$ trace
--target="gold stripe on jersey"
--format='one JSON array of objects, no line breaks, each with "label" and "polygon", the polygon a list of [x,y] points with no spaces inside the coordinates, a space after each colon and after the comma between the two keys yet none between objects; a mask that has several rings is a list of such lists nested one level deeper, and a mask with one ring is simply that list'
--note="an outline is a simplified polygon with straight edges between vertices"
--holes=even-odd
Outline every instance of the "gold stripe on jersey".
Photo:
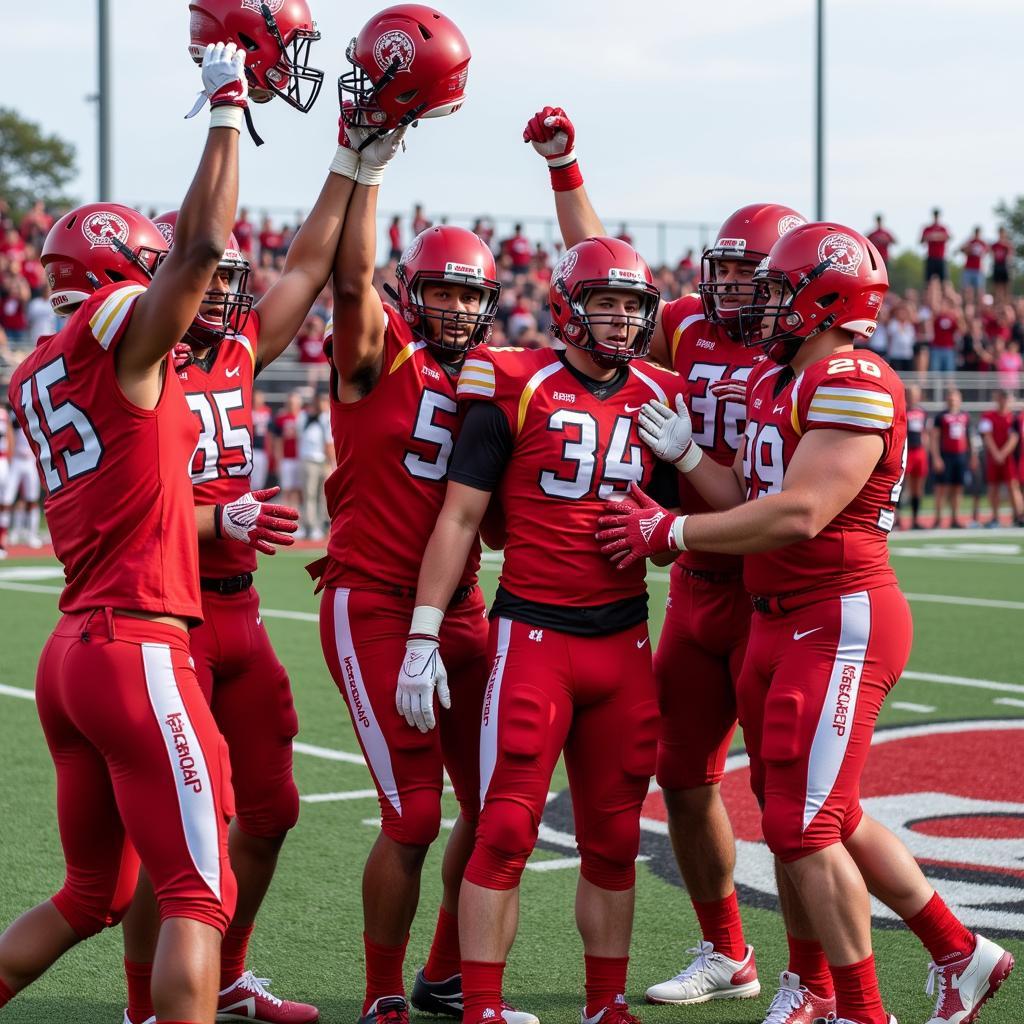
[{"label": "gold stripe on jersey", "polygon": [[398,352],[389,370],[389,375],[394,373],[417,351],[423,348],[426,343],[422,341],[415,341],[407,344]]},{"label": "gold stripe on jersey", "polygon": [[561,361],[557,359],[536,371],[527,383],[520,397],[517,421],[517,433],[521,432],[524,425],[529,403],[533,395],[543,381],[554,373],[563,368]]},{"label": "gold stripe on jersey", "polygon": [[104,349],[108,349],[134,300],[140,294],[145,291],[145,287],[138,285],[129,285],[112,292],[90,319],[90,327],[95,338]]},{"label": "gold stripe on jersey", "polygon": [[819,387],[812,399],[808,413],[808,420],[816,422],[835,422],[853,426],[873,427],[877,429],[888,429],[894,421],[894,405],[891,395],[882,392],[824,386]]},{"label": "gold stripe on jersey", "polygon": [[324,332],[324,339],[330,338],[333,334],[334,325],[333,322],[333,315],[328,320]]},{"label": "gold stripe on jersey", "polygon": [[243,345],[250,357],[254,371],[256,364],[256,355],[253,347],[248,338],[243,335],[238,335],[237,340]]},{"label": "gold stripe on jersey", "polygon": [[496,390],[495,375],[493,364],[486,360],[467,358],[459,376],[456,391],[456,398],[474,396],[472,397],[493,398]]}]

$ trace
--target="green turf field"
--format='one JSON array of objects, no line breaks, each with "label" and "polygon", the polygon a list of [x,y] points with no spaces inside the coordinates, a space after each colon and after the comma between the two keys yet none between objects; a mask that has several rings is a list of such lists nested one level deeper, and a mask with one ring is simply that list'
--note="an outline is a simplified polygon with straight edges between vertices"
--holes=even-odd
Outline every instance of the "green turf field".
[{"label": "green turf field", "polygon": [[[889,825],[898,821],[946,895],[976,925],[1024,957],[1024,574],[1024,532],[897,535],[893,541],[894,562],[914,612],[916,636],[908,674],[890,697],[881,721],[893,741],[874,750],[864,799]],[[363,992],[359,873],[376,834],[376,800],[361,793],[372,785],[363,765],[325,756],[325,752],[358,753],[345,708],[323,665],[310,584],[302,569],[309,552],[265,558],[259,576],[265,619],[293,684],[301,725],[295,773],[302,796],[336,795],[303,804],[300,823],[284,848],[278,875],[258,923],[249,961],[256,974],[273,978],[273,991],[318,1004],[325,1022],[355,1022]],[[49,558],[0,562],[0,748],[5,752],[0,801],[0,928],[22,910],[50,895],[62,882],[62,861],[55,827],[54,774],[30,698],[37,655],[54,620],[58,582]],[[698,936],[686,894],[675,884],[656,793],[649,800],[638,880],[637,913],[628,996],[643,1021],[760,1022],[785,961],[785,936],[765,884],[765,850],[749,832],[750,810],[742,768],[727,775],[727,798],[736,811],[741,842],[737,875],[748,938],[755,945],[765,994],[759,999],[689,1008],[643,1006],[643,988],[680,970]],[[577,1022],[582,990],[582,950],[573,922],[574,850],[567,844],[565,802],[557,797],[550,806],[550,838],[536,854],[523,882],[521,927],[506,973],[508,997],[549,1024]],[[125,996],[117,929],[78,947],[3,1013],[4,1021],[120,1024]],[[927,958],[911,934],[879,922],[875,947],[886,1004],[903,1024],[926,1021],[934,1004],[924,993]],[[407,983],[427,953],[439,894],[440,842],[426,863],[421,909],[409,947]],[[985,1024],[1024,1022],[1024,965],[981,1015]],[[651,580],[654,631],[659,629],[668,575],[657,571]],[[492,560],[481,575],[489,594],[498,576]],[[560,771],[551,788],[562,791],[566,780]],[[455,815],[454,799],[447,797],[446,812]]]}]

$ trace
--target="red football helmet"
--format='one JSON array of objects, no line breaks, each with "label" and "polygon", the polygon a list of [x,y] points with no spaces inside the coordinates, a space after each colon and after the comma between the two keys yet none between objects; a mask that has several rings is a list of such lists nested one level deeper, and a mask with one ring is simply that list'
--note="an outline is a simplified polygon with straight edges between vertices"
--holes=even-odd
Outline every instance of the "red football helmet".
[{"label": "red football helmet", "polygon": [[[376,14],[351,42],[345,54],[353,69],[339,78],[339,90],[343,104],[343,115],[349,125],[390,130],[424,117],[438,117],[454,113],[463,103],[471,53],[463,34],[449,18],[431,7],[415,4],[401,4]],[[352,100],[345,104],[346,93]]]},{"label": "red football helmet", "polygon": [[323,83],[323,71],[310,66],[310,45],[321,38],[306,0],[190,0],[190,55],[197,64],[201,63],[206,46],[211,43],[234,42],[246,52],[246,70],[250,88],[249,97],[256,102],[267,102],[275,95],[302,112],[308,112],[316,101]]},{"label": "red football helmet", "polygon": [[[430,344],[450,353],[462,353],[486,341],[490,334],[497,308],[501,287],[497,279],[494,257],[490,250],[477,235],[465,228],[450,226],[433,226],[418,234],[403,254],[396,268],[398,287],[397,301],[403,317]],[[482,292],[479,311],[474,313],[444,309],[425,304],[421,290],[424,284],[444,282],[471,287]],[[445,327],[472,327],[467,343],[461,344],[445,340]],[[436,338],[427,325],[431,319],[436,323]]]},{"label": "red football helmet", "polygon": [[81,206],[61,217],[53,226],[45,239],[40,258],[45,269],[51,292],[50,302],[54,312],[61,316],[68,316],[96,290],[111,283],[127,281],[148,285],[162,256],[169,248],[154,223],[136,210],[115,203],[94,203]]},{"label": "red football helmet", "polygon": [[[199,312],[186,332],[185,339],[194,349],[205,349],[211,347],[229,334],[241,334],[253,306],[253,295],[247,291],[251,266],[240,250],[235,236],[231,234],[217,271],[218,277],[227,276],[227,291],[211,288],[207,292]],[[157,217],[154,223],[169,248],[173,247],[178,211],[170,211]]]},{"label": "red football helmet", "polygon": [[715,243],[703,252],[701,264],[701,280],[698,286],[706,319],[720,326],[736,330],[739,308],[752,300],[753,291],[752,285],[719,279],[719,261],[746,261],[755,266],[769,253],[776,241],[790,230],[805,223],[806,219],[794,210],[783,205],[758,203],[746,206],[733,213],[721,226]]},{"label": "red football helmet", "polygon": [[888,283],[886,266],[875,246],[859,232],[833,223],[811,223],[792,230],[776,243],[754,273],[754,301],[741,309],[739,319],[742,339],[746,345],[765,346],[768,356],[778,363],[788,364],[804,341],[837,326],[868,339],[874,332]]},{"label": "red football helmet", "polygon": [[[602,366],[620,365],[648,353],[656,323],[661,297],[647,264],[631,245],[619,239],[607,237],[590,237],[567,249],[552,272],[549,288],[549,301],[552,319],[552,333],[566,343],[586,351]],[[585,310],[591,292],[598,289],[626,290],[637,295],[640,303],[639,314],[622,317],[619,313],[590,313]],[[618,324],[624,319],[627,331],[636,330],[634,340],[625,347],[599,343],[592,333],[592,326]]]}]

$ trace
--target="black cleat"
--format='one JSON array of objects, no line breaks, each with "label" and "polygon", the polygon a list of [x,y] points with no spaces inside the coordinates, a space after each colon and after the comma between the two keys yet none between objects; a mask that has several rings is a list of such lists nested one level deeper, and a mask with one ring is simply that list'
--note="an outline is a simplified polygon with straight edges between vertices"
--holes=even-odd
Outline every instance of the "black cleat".
[{"label": "black cleat", "polygon": [[412,1006],[421,1012],[452,1017],[461,1020],[463,1013],[463,998],[461,974],[457,974],[443,981],[433,982],[426,980],[422,967],[416,975],[411,995]]},{"label": "black cleat", "polygon": [[408,1004],[403,996],[386,996],[379,998],[372,1003],[367,1012],[359,1017],[357,1024],[409,1024],[409,1013]]}]

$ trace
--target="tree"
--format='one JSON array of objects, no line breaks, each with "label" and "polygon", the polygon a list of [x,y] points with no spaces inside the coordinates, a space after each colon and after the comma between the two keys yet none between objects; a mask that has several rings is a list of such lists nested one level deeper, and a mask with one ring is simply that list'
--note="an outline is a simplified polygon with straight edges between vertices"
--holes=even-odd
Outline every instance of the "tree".
[{"label": "tree", "polygon": [[910,250],[905,250],[897,255],[891,255],[887,265],[890,288],[892,292],[902,295],[910,288],[920,289],[923,281],[924,267],[922,258],[916,253]]},{"label": "tree", "polygon": [[1005,201],[1000,201],[995,208],[995,212],[1000,221],[1000,226],[1006,227],[1014,246],[1015,254],[1018,259],[1024,258],[1024,196],[1017,196],[1010,205]]},{"label": "tree", "polygon": [[28,210],[34,202],[41,199],[49,206],[69,206],[69,199],[63,194],[63,189],[77,172],[74,146],[55,135],[46,135],[38,124],[25,120],[13,109],[0,107],[0,199],[6,200],[16,218]]}]

